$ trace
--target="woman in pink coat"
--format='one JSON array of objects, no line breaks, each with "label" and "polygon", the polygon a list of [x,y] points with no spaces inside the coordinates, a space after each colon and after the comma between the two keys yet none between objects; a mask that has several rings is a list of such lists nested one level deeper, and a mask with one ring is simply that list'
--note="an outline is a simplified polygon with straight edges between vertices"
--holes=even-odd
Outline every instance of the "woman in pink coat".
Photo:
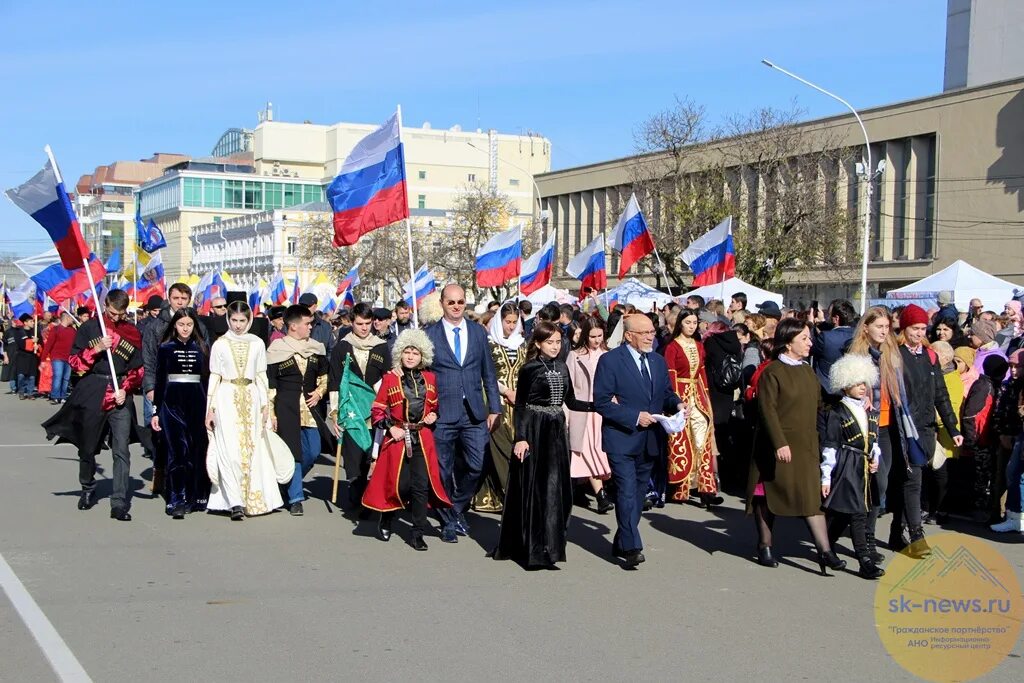
[{"label": "woman in pink coat", "polygon": [[[615,508],[603,488],[603,481],[612,476],[607,457],[602,447],[601,434],[602,419],[599,413],[571,411],[566,407],[570,453],[570,476],[575,480],[589,480],[597,501],[597,513],[604,514]],[[593,381],[600,356],[606,352],[604,323],[598,318],[588,317],[583,320],[578,341],[570,352],[566,362],[576,397],[582,401],[593,401]]]}]

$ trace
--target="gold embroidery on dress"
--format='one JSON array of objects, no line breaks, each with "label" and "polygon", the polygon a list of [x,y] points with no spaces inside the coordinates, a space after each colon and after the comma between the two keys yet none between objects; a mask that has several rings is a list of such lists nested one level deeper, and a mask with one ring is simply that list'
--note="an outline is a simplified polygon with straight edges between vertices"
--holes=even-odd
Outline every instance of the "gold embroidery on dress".
[{"label": "gold embroidery on dress", "polygon": [[[252,385],[233,384],[235,410],[239,420],[239,432],[240,436],[239,449],[241,469],[241,491],[246,514],[251,515],[267,514],[269,510],[260,491],[251,491],[251,468],[255,447],[253,436],[254,427],[253,416]],[[250,349],[249,342],[231,342],[232,357],[235,362],[238,378],[244,377]]]}]

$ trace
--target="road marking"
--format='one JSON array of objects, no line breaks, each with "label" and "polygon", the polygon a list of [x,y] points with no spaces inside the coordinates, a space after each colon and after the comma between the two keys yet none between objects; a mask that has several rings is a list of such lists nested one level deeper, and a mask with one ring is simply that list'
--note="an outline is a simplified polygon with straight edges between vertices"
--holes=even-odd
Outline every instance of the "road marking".
[{"label": "road marking", "polygon": [[72,683],[91,683],[91,679],[73,653],[31,596],[2,555],[0,553],[0,584],[12,604],[35,639],[51,667],[61,681]]}]

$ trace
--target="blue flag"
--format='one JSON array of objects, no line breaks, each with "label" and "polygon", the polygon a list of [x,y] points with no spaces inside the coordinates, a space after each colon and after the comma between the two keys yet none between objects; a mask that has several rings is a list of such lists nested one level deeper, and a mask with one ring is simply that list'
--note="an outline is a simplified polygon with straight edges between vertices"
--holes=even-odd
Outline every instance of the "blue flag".
[{"label": "blue flag", "polygon": [[144,224],[141,218],[139,202],[137,202],[135,219],[137,234],[137,240],[141,248],[148,253],[152,253],[159,249],[167,246],[165,237],[152,218],[148,222],[148,224]]},{"label": "blue flag", "polygon": [[108,274],[117,274],[121,269],[121,253],[119,247],[111,253],[104,265],[104,267]]}]

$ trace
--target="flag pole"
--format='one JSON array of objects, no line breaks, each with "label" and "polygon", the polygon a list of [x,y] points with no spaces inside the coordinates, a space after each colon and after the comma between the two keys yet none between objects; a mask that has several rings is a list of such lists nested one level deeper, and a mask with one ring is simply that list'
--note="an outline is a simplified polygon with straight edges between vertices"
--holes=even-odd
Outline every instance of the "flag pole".
[{"label": "flag pole", "polygon": [[[97,305],[97,316],[102,336],[107,338],[107,333],[102,310],[100,310],[100,304],[94,278],[88,263],[88,256],[83,257],[83,266],[86,272],[93,298]],[[115,393],[119,390],[119,386],[112,354],[110,349],[106,349],[106,355],[110,369],[113,388]],[[51,149],[49,145],[45,145],[44,149],[52,166],[57,182],[62,183],[62,177]]]},{"label": "flag pole", "polygon": [[[412,293],[413,323],[414,328],[419,328],[418,309],[418,300],[415,287],[416,275],[413,252],[412,237],[410,220],[407,216],[404,220],[407,240],[408,256],[410,275],[410,280]],[[402,117],[400,103],[397,107],[397,120],[398,126],[399,144],[402,145]],[[405,170],[404,147],[402,157],[403,170],[403,178],[405,175]],[[406,197],[406,211],[408,214],[408,197]]]}]

